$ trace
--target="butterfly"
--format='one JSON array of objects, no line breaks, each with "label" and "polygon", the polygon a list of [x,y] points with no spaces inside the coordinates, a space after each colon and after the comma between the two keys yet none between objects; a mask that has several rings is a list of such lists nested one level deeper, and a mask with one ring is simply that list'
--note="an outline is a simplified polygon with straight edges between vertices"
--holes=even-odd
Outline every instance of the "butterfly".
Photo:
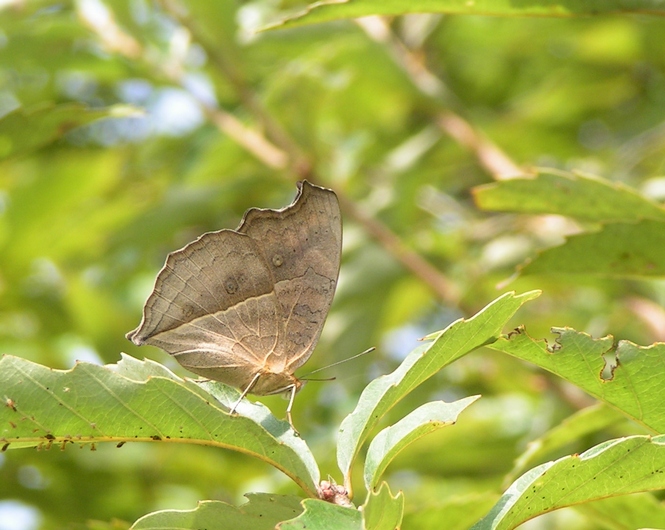
[{"label": "butterfly", "polygon": [[243,392],[231,412],[247,394],[263,395],[291,393],[286,417],[293,428],[291,412],[295,396],[304,383],[293,374],[310,358],[317,343],[332,302],[339,274],[342,239],[342,224],[338,198],[332,190],[301,180],[294,203],[280,210],[253,208],[247,211],[237,229],[225,229],[204,234],[183,248],[168,255],[165,265],[158,274],[154,287],[145,304],[141,324],[126,336],[135,344],[157,346],[173,356],[183,367],[201,376],[239,388]]}]

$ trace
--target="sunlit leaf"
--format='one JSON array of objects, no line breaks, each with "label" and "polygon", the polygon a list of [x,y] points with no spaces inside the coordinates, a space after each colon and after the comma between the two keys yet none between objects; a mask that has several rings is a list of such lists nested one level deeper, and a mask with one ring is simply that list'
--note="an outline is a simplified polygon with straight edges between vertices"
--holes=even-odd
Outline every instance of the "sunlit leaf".
[{"label": "sunlit leaf", "polygon": [[568,456],[556,461],[544,464],[526,473],[511,485],[487,516],[474,526],[472,530],[491,530],[511,529],[535,517],[564,507],[609,497],[665,488],[665,435],[654,438],[646,436],[634,436],[603,443],[579,455]]},{"label": "sunlit leaf", "polygon": [[607,277],[659,277],[665,275],[665,221],[644,220],[634,223],[613,223],[604,225],[601,231],[570,236],[563,245],[542,251],[538,256],[521,268],[521,274],[583,274]]},{"label": "sunlit leaf", "polygon": [[536,214],[554,214],[568,216],[583,220],[603,222],[612,221],[635,221],[646,218],[665,220],[665,210],[656,203],[620,182],[612,182],[598,177],[577,173],[551,172],[543,171],[533,178],[510,179],[474,188],[474,197],[479,207],[487,210],[516,212]]},{"label": "sunlit leaf", "polygon": [[[16,357],[5,355],[0,360],[0,385],[7,406],[0,407],[0,440],[6,448],[66,446],[72,444],[111,442],[116,443],[129,442],[190,443],[214,446],[250,454],[271,464],[289,476],[309,494],[314,496],[318,482],[318,469],[310,467],[314,461],[302,439],[295,435],[286,422],[277,420],[266,411],[259,415],[255,411],[258,405],[243,403],[239,413],[251,408],[249,414],[262,419],[260,423],[242,415],[234,416],[223,410],[219,402],[191,381],[178,380],[168,373],[141,378],[147,372],[165,372],[153,363],[149,363],[129,378],[105,367],[80,362],[70,371],[54,370]],[[124,375],[132,371],[125,357],[121,371]]]},{"label": "sunlit leaf", "polygon": [[452,425],[456,422],[459,414],[481,396],[473,396],[450,403],[441,401],[428,403],[417,408],[395,424],[381,431],[370,443],[365,459],[364,479],[367,490],[374,490],[383,473],[391,461],[404,449],[419,438],[444,427]]},{"label": "sunlit leaf", "polygon": [[595,340],[587,334],[568,328],[552,328],[559,336],[551,347],[545,340],[534,340],[521,328],[497,341],[489,347],[535,364],[569,381],[590,394],[657,432],[661,433],[665,431],[665,386],[660,375],[662,371],[662,362],[665,355],[665,343],[658,343],[644,348],[624,339],[615,344],[613,337],[609,336]]}]

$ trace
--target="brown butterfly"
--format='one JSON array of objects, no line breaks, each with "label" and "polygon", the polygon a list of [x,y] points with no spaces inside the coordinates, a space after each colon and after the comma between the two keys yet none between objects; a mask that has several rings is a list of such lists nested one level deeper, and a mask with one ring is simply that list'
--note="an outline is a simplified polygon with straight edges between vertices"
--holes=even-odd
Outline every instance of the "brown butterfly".
[{"label": "brown butterfly", "polygon": [[280,210],[249,209],[236,230],[226,229],[205,234],[183,248],[170,254],[157,277],[154,289],[146,302],[141,325],[126,336],[137,345],[147,344],[159,347],[175,357],[182,366],[197,374],[242,389],[241,397],[232,408],[233,413],[242,398],[249,393],[263,395],[291,392],[286,418],[293,428],[291,411],[295,395],[303,384],[293,373],[310,358],[318,340],[334,296],[340,266],[342,227],[338,199],[333,191],[303,181],[298,183],[298,194],[292,204]]}]

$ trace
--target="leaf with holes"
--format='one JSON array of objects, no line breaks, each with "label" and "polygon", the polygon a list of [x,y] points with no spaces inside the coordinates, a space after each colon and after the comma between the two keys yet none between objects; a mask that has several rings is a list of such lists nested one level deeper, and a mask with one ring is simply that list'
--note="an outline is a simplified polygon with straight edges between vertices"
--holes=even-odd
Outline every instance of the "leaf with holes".
[{"label": "leaf with holes", "polygon": [[537,365],[571,382],[590,394],[657,432],[665,432],[665,388],[662,377],[662,367],[665,356],[665,343],[657,343],[648,347],[642,347],[628,341],[620,341],[615,345],[612,336],[596,339],[570,328],[553,328],[553,332],[559,335],[554,345],[550,346],[545,340],[535,340],[528,336],[522,327],[497,341],[489,347],[504,352]]}]

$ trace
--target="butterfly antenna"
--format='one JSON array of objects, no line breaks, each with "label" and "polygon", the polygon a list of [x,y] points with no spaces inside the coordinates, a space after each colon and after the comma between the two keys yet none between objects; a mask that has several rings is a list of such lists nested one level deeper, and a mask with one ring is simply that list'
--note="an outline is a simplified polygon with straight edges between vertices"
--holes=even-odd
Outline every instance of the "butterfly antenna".
[{"label": "butterfly antenna", "polygon": [[[349,358],[341,360],[331,364],[314,370],[299,378],[302,380],[313,374],[347,362],[353,360],[373,351],[377,348],[372,347],[364,351]],[[331,380],[335,379],[334,377],[329,379],[323,379],[320,381]]]}]

